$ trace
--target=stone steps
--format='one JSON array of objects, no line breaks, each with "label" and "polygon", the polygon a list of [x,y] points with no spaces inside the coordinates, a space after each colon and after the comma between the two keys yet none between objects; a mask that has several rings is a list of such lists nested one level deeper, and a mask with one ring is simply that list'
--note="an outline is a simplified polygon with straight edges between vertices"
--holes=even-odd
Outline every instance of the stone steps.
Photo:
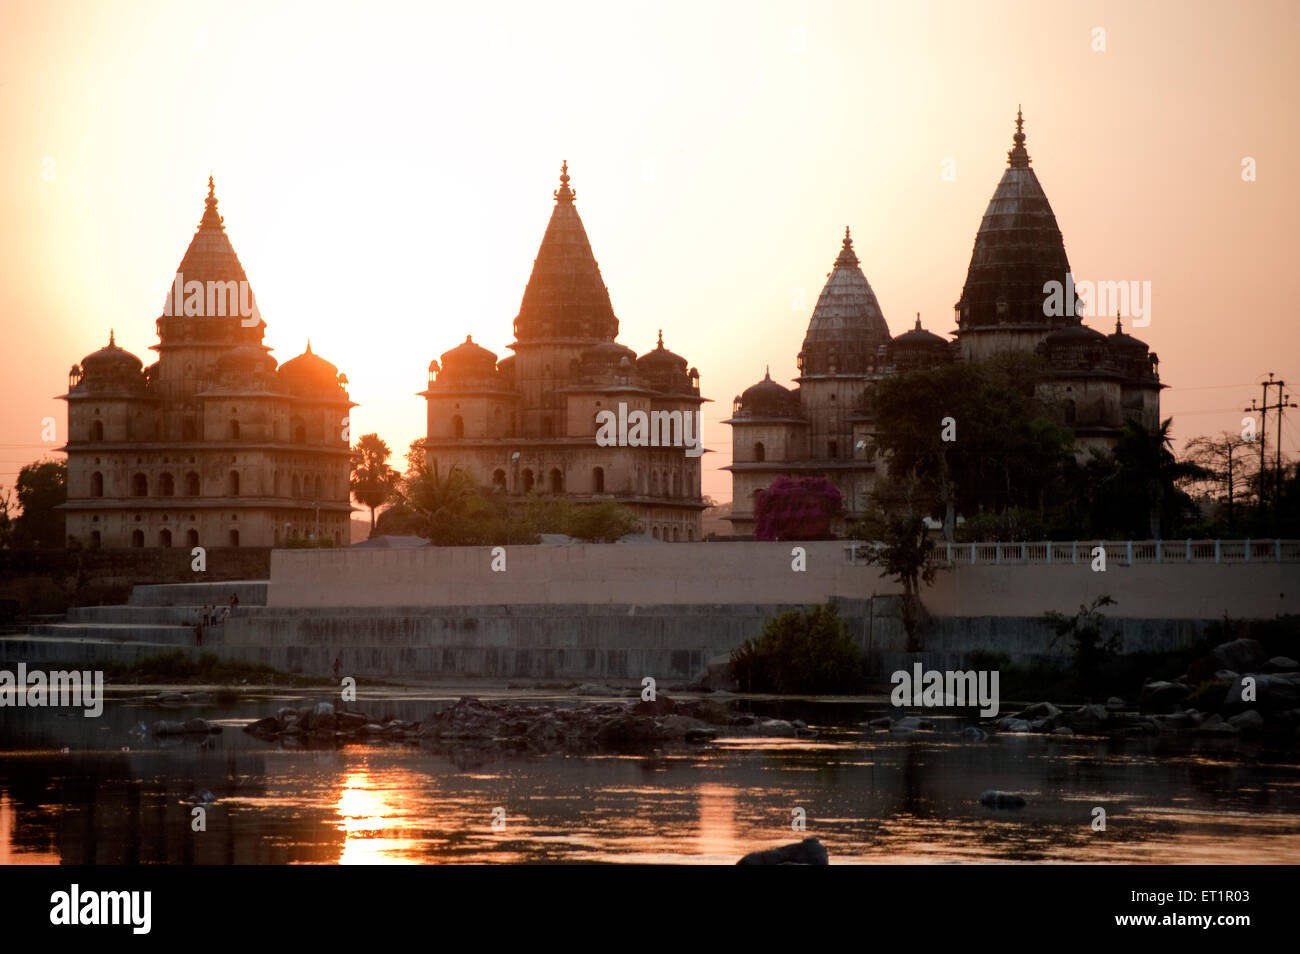
[{"label": "stone steps", "polygon": [[199,582],[191,583],[147,585],[137,585],[133,589],[127,605],[139,607],[148,606],[192,606],[213,605],[218,607],[228,605],[232,593],[237,594],[241,606],[266,605],[268,581],[254,581]]},{"label": "stone steps", "polygon": [[100,643],[142,642],[156,645],[175,646],[190,646],[195,644],[195,634],[192,626],[157,624],[123,623],[61,623],[36,625],[30,628],[30,637],[69,640],[90,640]]},{"label": "stone steps", "polygon": [[180,651],[196,660],[202,652],[198,647],[142,641],[116,641],[100,639],[22,635],[0,637],[0,667],[13,671],[20,661],[30,669],[46,669],[65,664],[84,664],[91,668],[108,662],[129,664],[158,654]]},{"label": "stone steps", "polygon": [[201,606],[152,606],[110,605],[77,607],[70,608],[65,620],[38,621],[45,625],[59,622],[84,625],[117,624],[146,625],[156,624],[171,625],[191,625],[201,617]]}]

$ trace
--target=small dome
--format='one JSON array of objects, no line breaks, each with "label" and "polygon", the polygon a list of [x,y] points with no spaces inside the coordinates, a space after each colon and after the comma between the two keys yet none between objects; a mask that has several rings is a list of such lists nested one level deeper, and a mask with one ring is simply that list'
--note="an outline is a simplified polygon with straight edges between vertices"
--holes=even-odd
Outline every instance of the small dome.
[{"label": "small dome", "polygon": [[1061,346],[1070,346],[1101,343],[1106,340],[1106,336],[1080,323],[1060,328],[1050,333],[1043,342],[1047,347]]},{"label": "small dome", "polygon": [[141,359],[115,345],[114,331],[110,331],[110,339],[107,345],[82,359],[81,366],[84,374],[89,375],[133,374],[141,371],[143,366]]},{"label": "small dome", "polygon": [[338,367],[313,353],[309,341],[303,353],[285,362],[279,369],[279,373],[296,389],[322,390],[327,389],[332,390],[338,387]]},{"label": "small dome", "polygon": [[582,367],[588,369],[610,367],[620,367],[626,359],[630,363],[637,360],[635,351],[612,340],[605,340],[594,346],[583,351],[580,357]]},{"label": "small dome", "polygon": [[736,413],[751,417],[800,417],[799,399],[795,392],[784,387],[771,379],[769,370],[762,381],[746,389],[738,399]]},{"label": "small dome", "polygon": [[1149,345],[1137,338],[1123,332],[1121,321],[1117,315],[1115,332],[1107,336],[1107,340],[1111,347],[1122,351],[1143,354],[1149,351]]},{"label": "small dome", "polygon": [[264,348],[252,345],[242,345],[227,352],[218,359],[215,366],[217,373],[241,373],[274,372],[278,363]]},{"label": "small dome", "polygon": [[473,342],[472,336],[467,335],[465,341],[456,347],[442,354],[441,359],[444,369],[450,366],[461,367],[487,366],[490,370],[495,368],[497,359],[495,353]]},{"label": "small dome", "polygon": [[657,345],[655,349],[636,359],[638,367],[648,371],[661,373],[668,371],[685,374],[688,366],[688,360],[668,350],[664,346],[662,331],[660,329]]}]

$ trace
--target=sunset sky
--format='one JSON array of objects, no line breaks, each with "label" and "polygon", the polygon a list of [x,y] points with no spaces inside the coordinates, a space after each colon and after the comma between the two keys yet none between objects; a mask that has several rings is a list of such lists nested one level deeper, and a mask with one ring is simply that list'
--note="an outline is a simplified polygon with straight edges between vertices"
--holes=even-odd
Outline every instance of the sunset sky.
[{"label": "sunset sky", "polygon": [[[65,441],[67,369],[109,338],[151,363],[163,298],[202,213],[209,173],[279,361],[312,347],[349,376],[354,436],[377,430],[398,458],[424,429],[426,366],[468,335],[503,358],[564,160],[626,344],[644,354],[662,327],[666,345],[698,367],[705,397],[705,494],[728,500],[731,399],[765,372],[788,384],[811,311],[848,226],[892,333],[907,330],[919,312],[930,331],[951,332],[976,230],[1006,162],[1018,103],[1024,106],[1028,152],[1057,216],[1076,278],[1152,282],[1152,323],[1135,332],[1159,354],[1164,416],[1173,416],[1176,440],[1233,428],[1269,370],[1290,381],[1300,402],[1300,333],[1295,304],[1300,155],[1300,3],[1108,3],[976,2],[416,4],[78,2],[0,3],[0,306],[7,338],[0,360],[0,485],[10,488],[18,468]],[[1300,447],[1300,409],[1287,420],[1286,452]],[[57,420],[57,440],[42,445],[42,419]],[[1257,182],[1242,181],[1242,158],[1256,159]]]}]

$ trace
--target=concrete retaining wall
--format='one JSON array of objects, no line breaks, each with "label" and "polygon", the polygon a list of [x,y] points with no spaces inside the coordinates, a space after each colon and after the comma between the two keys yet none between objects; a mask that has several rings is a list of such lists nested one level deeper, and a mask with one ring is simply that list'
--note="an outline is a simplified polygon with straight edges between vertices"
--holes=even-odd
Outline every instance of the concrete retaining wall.
[{"label": "concrete retaining wall", "polygon": [[[843,541],[799,544],[806,550],[806,572],[792,571],[791,544],[743,542],[642,545],[523,546],[506,548],[506,570],[494,573],[492,548],[478,547],[395,550],[274,550],[267,605],[271,607],[407,607],[569,605],[817,604],[834,597],[850,599],[899,594],[898,584],[881,577],[879,567],[848,564]],[[1093,572],[1084,560],[1077,564],[960,565],[940,573],[922,597],[932,615],[959,617],[1037,617],[1049,609],[1069,613],[1103,593],[1115,599],[1114,615],[1159,619],[1271,618],[1300,612],[1300,563],[1205,564],[1123,564],[1112,561],[1105,572]]]}]

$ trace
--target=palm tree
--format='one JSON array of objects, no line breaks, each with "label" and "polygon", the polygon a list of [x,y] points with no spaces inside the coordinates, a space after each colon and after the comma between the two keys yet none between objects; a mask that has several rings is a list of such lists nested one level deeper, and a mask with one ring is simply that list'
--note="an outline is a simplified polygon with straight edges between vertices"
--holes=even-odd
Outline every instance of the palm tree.
[{"label": "palm tree", "polygon": [[1209,477],[1207,470],[1189,460],[1178,460],[1172,449],[1172,418],[1167,418],[1153,431],[1133,420],[1128,420],[1113,453],[1118,469],[1114,476],[1116,488],[1120,493],[1127,494],[1132,505],[1144,507],[1152,539],[1161,539],[1162,529],[1171,529],[1192,507],[1190,497],[1178,487],[1179,483]]},{"label": "palm tree", "polygon": [[350,488],[353,498],[370,509],[371,531],[372,536],[375,528],[375,511],[392,497],[399,481],[399,475],[386,463],[392,454],[388,446],[375,432],[361,436],[353,450]]}]

